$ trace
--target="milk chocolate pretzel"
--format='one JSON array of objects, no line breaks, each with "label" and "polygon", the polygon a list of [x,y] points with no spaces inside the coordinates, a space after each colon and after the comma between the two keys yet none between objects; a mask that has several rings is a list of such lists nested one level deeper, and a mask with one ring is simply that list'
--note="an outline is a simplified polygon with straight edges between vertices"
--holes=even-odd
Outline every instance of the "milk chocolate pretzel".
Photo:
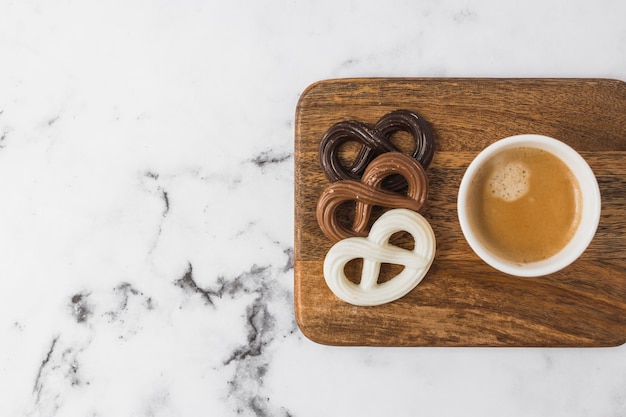
[{"label": "milk chocolate pretzel", "polygon": [[[404,208],[417,211],[423,207],[428,195],[428,182],[426,174],[421,164],[409,156],[399,152],[389,152],[376,157],[367,167],[361,180],[341,180],[330,184],[323,192],[319,198],[316,212],[318,223],[323,233],[334,242],[348,237],[361,236],[367,236],[367,229],[374,205],[389,208]],[[355,218],[351,229],[341,224],[337,216],[337,210],[340,205],[349,201],[356,201]],[[406,195],[384,189],[383,182],[386,178],[396,174],[400,175],[409,186]]]},{"label": "milk chocolate pretzel", "polygon": [[[330,181],[347,180],[359,180],[370,162],[377,156],[386,152],[399,152],[398,148],[391,143],[390,139],[393,134],[402,131],[409,133],[414,139],[417,145],[411,156],[421,164],[424,169],[428,168],[434,153],[434,137],[428,125],[422,117],[410,110],[397,110],[384,115],[373,128],[359,121],[350,120],[337,123],[328,129],[321,140],[319,154],[321,167]],[[339,160],[339,150],[342,145],[351,141],[361,142],[361,148],[351,166],[346,169]],[[386,180],[385,185],[386,189],[397,191],[403,188],[408,184],[401,177],[395,176]]]}]

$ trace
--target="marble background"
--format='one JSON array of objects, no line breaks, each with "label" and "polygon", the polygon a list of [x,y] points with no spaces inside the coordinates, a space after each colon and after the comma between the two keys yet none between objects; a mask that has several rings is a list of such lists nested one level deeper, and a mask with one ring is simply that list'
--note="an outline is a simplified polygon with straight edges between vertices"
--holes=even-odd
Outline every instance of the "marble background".
[{"label": "marble background", "polygon": [[317,345],[301,335],[293,316],[293,117],[299,95],[308,85],[320,79],[359,76],[545,76],[626,78],[626,3],[619,0],[492,2],[486,0],[368,1],[145,1],[0,1],[0,416],[381,416],[626,416],[626,346],[608,349],[528,349],[340,348]]}]

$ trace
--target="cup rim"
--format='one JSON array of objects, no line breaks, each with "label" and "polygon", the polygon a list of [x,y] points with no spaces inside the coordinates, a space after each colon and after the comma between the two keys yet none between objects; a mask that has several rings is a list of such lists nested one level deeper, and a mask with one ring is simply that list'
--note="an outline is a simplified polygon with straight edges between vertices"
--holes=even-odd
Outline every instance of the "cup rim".
[{"label": "cup rim", "polygon": [[[585,159],[569,145],[555,138],[537,134],[521,134],[500,139],[483,149],[472,161],[466,170],[461,181],[457,197],[457,212],[462,232],[471,249],[487,264],[500,271],[511,275],[523,277],[531,277],[547,275],[558,271],[573,263],[588,247],[596,233],[600,218],[601,206],[601,197],[599,187],[595,175]],[[468,195],[469,185],[474,176],[485,161],[503,150],[517,147],[533,147],[542,149],[550,152],[566,163],[578,181],[581,189],[582,199],[582,210],[580,223],[570,242],[556,254],[544,260],[523,264],[504,259],[495,255],[485,248],[472,232],[465,207]]]}]

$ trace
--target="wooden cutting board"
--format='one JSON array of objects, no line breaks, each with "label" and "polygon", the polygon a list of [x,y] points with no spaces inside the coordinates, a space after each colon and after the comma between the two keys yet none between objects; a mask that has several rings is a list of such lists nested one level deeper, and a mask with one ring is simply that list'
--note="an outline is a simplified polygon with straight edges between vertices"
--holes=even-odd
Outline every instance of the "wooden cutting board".
[{"label": "wooden cutting board", "polygon": [[[613,346],[626,343],[626,82],[605,79],[390,79],[374,78],[329,80],[315,83],[304,91],[297,106],[295,124],[295,312],[301,331],[314,342],[335,345],[400,346]],[[434,130],[437,151],[427,172],[430,184],[429,200],[422,213],[431,224],[437,238],[437,253],[432,267],[422,282],[406,296],[392,303],[373,307],[357,307],[341,301],[326,286],[322,273],[323,260],[332,243],[320,232],[314,211],[320,194],[329,183],[318,164],[318,146],[323,133],[336,122],[353,118],[373,125],[385,113],[397,109],[410,109],[422,115]],[[596,173],[602,196],[602,214],[597,234],[586,252],[574,263],[560,272],[537,278],[518,278],[501,273],[484,264],[472,251],[462,236],[456,213],[456,196],[462,175],[472,159],[485,147],[498,139],[522,133],[536,133],[558,138],[578,150]]]}]

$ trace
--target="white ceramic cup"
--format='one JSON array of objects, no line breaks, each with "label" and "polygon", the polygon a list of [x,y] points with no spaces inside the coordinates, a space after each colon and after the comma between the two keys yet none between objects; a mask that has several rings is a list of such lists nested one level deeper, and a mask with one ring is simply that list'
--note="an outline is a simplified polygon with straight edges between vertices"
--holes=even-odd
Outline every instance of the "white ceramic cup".
[{"label": "white ceramic cup", "polygon": [[[471,162],[462,179],[459,190],[457,202],[458,215],[462,231],[468,243],[474,252],[485,262],[498,270],[511,275],[526,277],[542,276],[561,270],[576,260],[586,249],[592,240],[596,232],[600,217],[601,207],[601,197],[596,177],[587,163],[573,148],[558,140],[546,136],[531,134],[524,134],[501,139],[488,146]],[[570,169],[578,181],[582,197],[582,209],[580,221],[577,229],[569,243],[558,253],[544,260],[528,263],[518,263],[496,256],[481,244],[471,227],[466,208],[469,188],[472,180],[483,164],[493,156],[504,150],[518,147],[528,147],[541,149],[551,153],[563,161]]]}]

